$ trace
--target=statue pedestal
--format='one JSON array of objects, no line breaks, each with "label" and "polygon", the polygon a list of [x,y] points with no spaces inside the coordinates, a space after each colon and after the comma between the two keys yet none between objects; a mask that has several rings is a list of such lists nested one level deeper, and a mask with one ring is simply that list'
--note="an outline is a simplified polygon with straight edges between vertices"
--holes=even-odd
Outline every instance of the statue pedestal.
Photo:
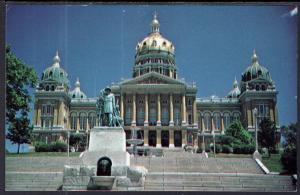
[{"label": "statue pedestal", "polygon": [[82,156],[83,163],[88,165],[92,165],[96,166],[99,158],[106,156],[112,160],[112,166],[130,166],[130,156],[128,152],[126,152],[126,135],[122,127],[106,127],[100,126],[102,127],[94,127],[90,132],[90,138],[88,151],[84,152]]}]

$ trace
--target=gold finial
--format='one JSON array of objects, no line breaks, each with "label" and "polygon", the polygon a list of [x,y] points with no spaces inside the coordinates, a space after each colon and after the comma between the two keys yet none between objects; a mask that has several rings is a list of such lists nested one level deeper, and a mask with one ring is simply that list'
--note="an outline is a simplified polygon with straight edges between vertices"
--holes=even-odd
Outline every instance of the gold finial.
[{"label": "gold finial", "polygon": [[255,48],[253,51],[252,61],[253,63],[257,62],[258,57],[257,56]]},{"label": "gold finial", "polygon": [[154,15],[154,19],[157,19],[157,12],[155,10],[153,17]]}]

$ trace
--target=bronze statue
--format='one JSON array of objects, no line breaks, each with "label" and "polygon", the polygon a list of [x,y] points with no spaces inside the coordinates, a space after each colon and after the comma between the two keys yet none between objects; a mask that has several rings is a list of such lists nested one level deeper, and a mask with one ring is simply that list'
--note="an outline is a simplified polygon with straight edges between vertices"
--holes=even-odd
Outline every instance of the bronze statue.
[{"label": "bronze statue", "polygon": [[115,97],[113,93],[111,93],[111,89],[109,87],[105,87],[107,88],[101,90],[99,96],[97,103],[98,113],[99,120],[100,124],[100,126],[110,126],[108,127],[122,126],[123,124],[123,120],[121,119],[118,107],[118,102],[116,105],[115,101]]}]

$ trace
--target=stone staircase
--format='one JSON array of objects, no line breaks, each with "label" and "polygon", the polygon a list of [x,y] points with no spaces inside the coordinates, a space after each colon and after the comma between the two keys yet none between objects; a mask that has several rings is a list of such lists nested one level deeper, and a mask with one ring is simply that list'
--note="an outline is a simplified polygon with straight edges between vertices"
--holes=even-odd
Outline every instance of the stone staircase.
[{"label": "stone staircase", "polygon": [[61,187],[62,183],[62,179],[63,173],[61,172],[6,172],[5,175],[5,190],[8,191],[56,191]]},{"label": "stone staircase", "polygon": [[216,173],[165,173],[164,174],[158,173],[148,173],[146,177],[144,190],[147,191],[243,191],[262,192],[266,192],[270,191],[274,192],[291,191],[295,191],[295,187],[292,183],[291,177],[289,176],[274,175],[256,174],[244,173],[246,174]]},{"label": "stone staircase", "polygon": [[[291,176],[283,176],[279,175],[265,174],[252,158],[204,158],[200,154],[196,154],[185,152],[181,149],[169,150],[163,150],[163,157],[153,157],[143,156],[131,157],[131,165],[142,166],[148,169],[148,173],[146,177],[144,191],[151,191],[157,190],[162,191],[254,191],[295,191],[295,185],[293,185]],[[5,191],[59,191],[62,184],[63,170],[64,165],[70,160],[70,164],[81,164],[80,158],[74,157],[68,158],[66,157],[6,157],[5,172]],[[126,190],[144,190],[140,188],[134,189],[120,189],[121,191]]]}]

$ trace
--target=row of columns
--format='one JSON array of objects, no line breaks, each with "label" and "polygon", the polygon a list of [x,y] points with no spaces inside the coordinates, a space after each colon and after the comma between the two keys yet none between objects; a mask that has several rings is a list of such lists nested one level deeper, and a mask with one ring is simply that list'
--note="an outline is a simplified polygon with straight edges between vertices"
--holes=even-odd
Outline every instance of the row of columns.
[{"label": "row of columns", "polygon": [[[161,126],[161,96],[159,93],[157,96],[157,126]],[[136,94],[133,94],[132,103],[132,107],[133,111],[132,116],[132,121],[131,126],[136,126]],[[170,126],[174,126],[174,122],[173,103],[173,94],[170,94],[169,98],[170,104],[170,119],[169,124]],[[182,95],[182,125],[186,125],[186,99],[185,95]],[[148,94],[145,94],[145,115],[144,126],[148,126],[149,120],[148,114],[149,108],[148,98]],[[196,100],[194,100],[193,105],[193,120],[195,125],[197,125],[197,111]],[[121,118],[125,119],[124,118],[124,98],[122,94],[121,93],[120,110]]]},{"label": "row of columns", "polygon": [[[174,148],[174,130],[172,129],[170,130],[169,131],[169,146],[170,148]],[[156,147],[161,147],[161,131],[163,131],[159,129],[157,130],[156,131]],[[148,143],[149,137],[149,131],[148,129],[144,129],[144,146],[149,146],[149,141]],[[181,130],[182,140],[182,146],[186,145],[187,143],[187,131],[185,130]]]},{"label": "row of columns", "polygon": [[[210,118],[211,129],[207,129],[210,130],[213,132],[215,130],[215,126],[213,118],[214,118],[212,114]],[[224,117],[225,116],[221,115],[221,129],[219,130],[223,131],[220,133],[224,133],[225,128],[224,123]],[[201,124],[202,130],[207,130],[205,127],[204,116],[205,115],[201,115]]]}]

